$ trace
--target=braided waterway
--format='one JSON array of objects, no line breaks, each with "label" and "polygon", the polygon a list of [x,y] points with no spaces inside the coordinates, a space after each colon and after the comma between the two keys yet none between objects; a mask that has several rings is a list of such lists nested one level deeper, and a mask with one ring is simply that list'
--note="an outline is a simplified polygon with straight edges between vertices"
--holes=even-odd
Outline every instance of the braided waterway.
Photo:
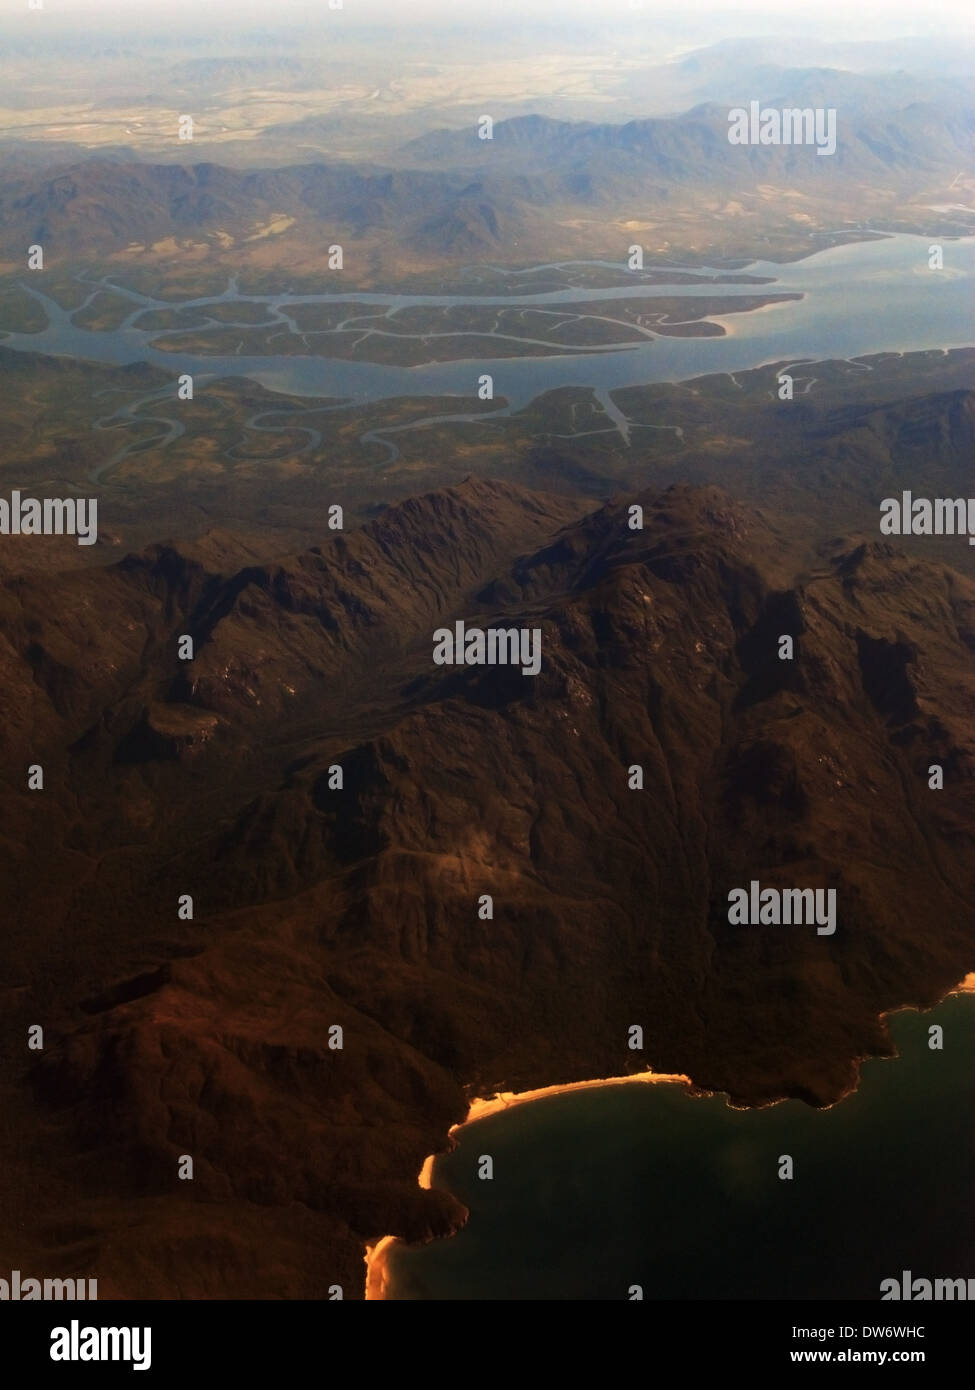
[{"label": "braided waterway", "polygon": [[[410,1248],[389,1236],[367,1251],[367,1298],[392,1300],[628,1300],[638,1286],[644,1299],[879,1299],[881,1281],[909,1270],[923,1278],[975,1278],[975,1124],[975,979],[973,975],[931,1012],[899,1011],[887,1019],[898,1057],[864,1061],[857,1088],[827,1110],[788,1100],[762,1109],[733,1109],[724,1096],[695,1093],[684,1078],[642,1076],[474,1101],[467,1121],[451,1131],[450,1152],[427,1159],[419,1183],[449,1189],[471,1212],[465,1227],[448,1239]],[[487,1154],[493,1160],[493,1179],[478,1178],[480,1160]],[[793,1179],[778,1177],[783,1155],[793,1159]],[[934,1026],[944,1030],[941,1049],[929,1046]]]},{"label": "braided waterway", "polygon": [[[633,283],[611,288],[564,288],[536,293],[519,291],[517,273],[507,276],[507,294],[399,294],[392,292],[241,294],[233,280],[221,295],[162,301],[123,286],[120,274],[91,283],[91,299],[103,287],[131,301],[130,313],[116,330],[87,330],[73,321],[86,305],[67,311],[43,292],[43,275],[26,278],[22,285],[44,309],[48,322],[39,333],[4,332],[0,315],[0,345],[8,349],[120,365],[144,362],[170,373],[191,373],[197,392],[218,379],[247,378],[275,392],[340,402],[330,409],[350,409],[383,400],[455,396],[475,404],[479,376],[490,375],[501,407],[479,414],[442,415],[364,434],[361,442],[385,445],[381,468],[398,456],[393,434],[453,418],[482,424],[525,407],[545,392],[566,386],[592,390],[608,410],[610,426],[628,440],[629,423],[612,401],[609,393],[629,386],[686,380],[701,374],[744,371],[767,363],[856,359],[873,354],[968,347],[975,344],[975,237],[943,240],[944,270],[929,270],[929,238],[900,234],[838,245],[788,264],[757,260],[730,273],[716,268],[657,267],[673,279],[648,283],[634,275]],[[410,367],[327,355],[328,336],[348,332],[347,319],[326,330],[304,333],[291,312],[299,305],[348,305],[367,356],[370,335],[387,336],[394,316],[409,308],[564,309],[567,322],[585,319],[588,305],[676,298],[758,299],[783,295],[796,296],[739,313],[709,316],[721,335],[680,337],[621,324],[621,340],[598,346],[545,343],[549,354],[425,362]],[[264,307],[266,321],[187,323],[197,332],[274,327],[283,337],[303,341],[307,354],[256,355],[166,351],[160,344],[186,328],[140,328],[141,318],[157,309],[198,314],[235,304]],[[162,409],[168,389],[129,403],[99,423],[112,428],[140,418],[139,406],[150,403],[162,446],[180,436],[179,412]],[[424,343],[435,338],[470,336],[456,331],[397,332],[398,341],[413,344],[422,360]],[[277,410],[252,417],[253,428],[274,429],[261,421],[274,417],[286,427],[295,411]],[[129,449],[124,446],[97,470],[99,482]],[[518,334],[481,332],[479,342],[495,336],[516,347]],[[315,448],[318,435],[309,427],[305,449]],[[526,333],[522,341],[537,348],[538,342]]]}]

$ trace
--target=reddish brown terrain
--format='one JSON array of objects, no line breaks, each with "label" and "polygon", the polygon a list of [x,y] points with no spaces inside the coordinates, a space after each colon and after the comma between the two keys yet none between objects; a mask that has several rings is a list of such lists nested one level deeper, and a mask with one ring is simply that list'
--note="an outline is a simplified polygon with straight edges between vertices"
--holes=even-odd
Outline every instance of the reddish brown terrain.
[{"label": "reddish brown terrain", "polygon": [[[0,591],[2,878],[6,891],[2,1017],[4,1072],[0,1237],[9,1266],[98,1276],[100,1297],[326,1297],[331,1284],[362,1297],[364,1244],[390,1232],[414,1239],[450,1229],[464,1213],[446,1193],[418,1189],[415,1176],[475,1095],[655,1068],[755,1104],[788,1094],[827,1105],[856,1083],[858,1058],[890,1051],[880,1014],[903,1004],[932,1004],[972,968],[975,932],[969,897],[975,862],[975,584],[946,562],[860,535],[817,542],[812,565],[773,517],[709,486],[634,493],[600,504],[471,479],[385,510],[375,521],[269,566],[227,532],[126,556],[108,567],[6,578]],[[455,621],[542,629],[542,671],[433,665],[432,632]],[[755,878],[769,885],[836,888],[838,929],[729,927],[726,894]],[[44,791],[27,790],[28,765],[44,766]],[[44,1052],[25,1045],[32,1024],[45,1027]],[[645,1030],[644,1052],[626,1048],[632,1023]],[[632,503],[645,507],[645,529],[628,529]],[[779,636],[794,638],[795,660],[778,659]],[[194,1158],[193,1182],[177,1178],[180,1155]],[[195,660],[179,660],[178,639],[193,636]],[[944,766],[944,790],[927,786],[932,763]],[[182,894],[193,896],[193,920],[177,917]],[[493,896],[493,920],[478,916],[480,895]],[[633,764],[644,768],[643,790],[627,785]]]}]

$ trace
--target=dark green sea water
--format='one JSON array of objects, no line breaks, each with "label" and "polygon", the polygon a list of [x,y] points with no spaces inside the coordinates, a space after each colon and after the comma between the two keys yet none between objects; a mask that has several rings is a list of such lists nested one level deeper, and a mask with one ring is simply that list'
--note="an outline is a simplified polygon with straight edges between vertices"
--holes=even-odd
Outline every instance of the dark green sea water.
[{"label": "dark green sea water", "polygon": [[[925,1278],[975,1278],[975,995],[955,996],[927,1014],[899,1013],[889,1021],[900,1057],[864,1063],[859,1090],[826,1112],[792,1101],[762,1110],[732,1111],[721,1096],[694,1098],[678,1086],[633,1084],[564,1094],[495,1114],[462,1129],[457,1149],[436,1163],[433,1182],[452,1191],[472,1212],[467,1226],[453,1238],[413,1249],[397,1246],[390,1257],[388,1297],[396,1299],[628,1299],[630,1285],[642,1284],[644,1299],[879,1299],[881,1280],[908,1269]],[[944,1028],[944,1050],[928,1049],[928,1028],[935,1022]],[[480,1154],[494,1158],[494,1180],[477,1178]],[[794,1180],[778,1179],[779,1155],[794,1158]]]}]

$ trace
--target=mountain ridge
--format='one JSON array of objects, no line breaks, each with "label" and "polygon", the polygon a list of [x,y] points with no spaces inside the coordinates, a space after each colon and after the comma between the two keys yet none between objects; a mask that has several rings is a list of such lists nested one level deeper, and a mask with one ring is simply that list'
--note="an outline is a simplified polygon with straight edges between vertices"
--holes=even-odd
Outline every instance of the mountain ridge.
[{"label": "mountain ridge", "polygon": [[[284,1291],[314,1297],[336,1282],[359,1297],[363,1245],[388,1232],[419,1240],[454,1229],[464,1214],[446,1194],[418,1189],[414,1174],[466,1112],[467,1096],[645,1069],[679,1072],[750,1105],[789,1095],[827,1105],[855,1084],[859,1058],[891,1051],[880,1015],[900,1005],[931,1005],[970,968],[974,926],[966,895],[975,861],[975,748],[970,731],[975,583],[881,541],[826,543],[818,572],[790,581],[776,524],[711,486],[640,491],[591,508],[475,479],[398,507],[280,567],[234,566],[227,537],[123,560],[109,578],[126,600],[170,615],[164,644],[142,649],[143,674],[119,694],[99,664],[108,701],[98,728],[51,774],[43,818],[30,817],[27,840],[53,867],[20,901],[46,933],[32,933],[6,1027],[46,1018],[51,1041],[10,1097],[13,1114],[55,1127],[65,1162],[48,1163],[52,1192],[80,1186],[85,1243],[74,1255],[114,1293],[173,1294],[180,1244],[207,1239],[221,1258],[178,1283],[181,1296],[247,1296],[257,1288],[256,1250],[274,1250]],[[537,679],[507,668],[434,666],[432,628],[453,620],[541,628],[543,663]],[[807,928],[731,927],[726,894],[754,877],[765,884],[836,888],[840,907],[835,937]],[[215,677],[254,640],[311,649],[303,728],[282,726],[278,705]],[[209,677],[172,690],[163,653],[186,614],[217,608],[193,661]],[[358,643],[386,607],[402,638],[395,658],[375,660]],[[180,1194],[174,1172],[180,1153],[196,1158],[192,1196]],[[181,738],[180,719],[220,721],[203,741]],[[176,920],[180,892],[192,892],[197,921]],[[945,791],[927,789],[929,762],[945,766]],[[232,570],[208,590],[207,557]],[[627,1050],[631,1024],[645,1028],[645,1051]],[[783,631],[797,643],[794,662],[777,657]],[[413,582],[419,604],[412,620],[401,606]],[[297,1203],[307,1228],[304,1247],[291,1217]],[[630,529],[631,506],[643,507],[644,530]],[[343,1050],[329,1048],[332,1026],[344,1028]],[[478,915],[482,894],[493,897],[493,918]],[[630,788],[633,764],[643,767],[643,790]],[[136,1248],[111,1234],[137,1227]]]}]

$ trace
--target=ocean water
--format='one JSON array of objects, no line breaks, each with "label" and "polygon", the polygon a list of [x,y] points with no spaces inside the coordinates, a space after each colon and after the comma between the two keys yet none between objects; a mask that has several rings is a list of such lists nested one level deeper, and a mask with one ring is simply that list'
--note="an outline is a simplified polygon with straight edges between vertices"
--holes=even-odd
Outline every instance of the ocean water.
[{"label": "ocean water", "polygon": [[[723,1096],[693,1097],[677,1084],[635,1084],[564,1093],[493,1114],[459,1130],[457,1148],[434,1164],[433,1184],[447,1188],[471,1209],[467,1226],[452,1238],[413,1248],[396,1245],[389,1256],[387,1297],[394,1299],[627,1300],[632,1285],[641,1285],[644,1299],[879,1299],[881,1281],[910,1269],[916,1278],[975,1278],[975,994],[951,996],[930,1013],[899,1012],[889,1020],[899,1057],[865,1062],[858,1090],[826,1111],[794,1101],[752,1111],[732,1110]],[[944,1028],[943,1051],[927,1046],[932,1023]],[[493,1180],[477,1177],[481,1156],[493,1158]],[[793,1158],[793,1179],[778,1177],[782,1155]]]}]

